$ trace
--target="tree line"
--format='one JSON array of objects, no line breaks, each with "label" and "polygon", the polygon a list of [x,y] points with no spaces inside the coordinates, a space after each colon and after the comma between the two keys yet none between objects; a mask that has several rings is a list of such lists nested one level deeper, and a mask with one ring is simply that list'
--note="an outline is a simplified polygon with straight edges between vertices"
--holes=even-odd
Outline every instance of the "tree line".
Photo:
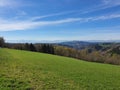
[{"label": "tree line", "polygon": [[37,52],[41,52],[45,53],[54,54],[54,46],[51,44],[39,44],[25,43],[6,43],[5,46],[7,48],[17,49],[22,50],[32,51]]},{"label": "tree line", "polygon": [[80,50],[78,50],[71,48],[63,46],[61,46],[54,44],[40,44],[24,43],[5,43],[4,39],[2,38],[0,38],[0,47],[10,48],[15,49],[24,50],[36,52],[39,52],[51,54],[63,56],[75,58],[82,60],[90,61],[93,62],[106,63],[120,65],[120,53],[119,55],[120,49],[119,51],[120,47],[120,46],[113,47],[108,49],[101,50],[99,46],[97,45],[91,48],[87,48]]}]

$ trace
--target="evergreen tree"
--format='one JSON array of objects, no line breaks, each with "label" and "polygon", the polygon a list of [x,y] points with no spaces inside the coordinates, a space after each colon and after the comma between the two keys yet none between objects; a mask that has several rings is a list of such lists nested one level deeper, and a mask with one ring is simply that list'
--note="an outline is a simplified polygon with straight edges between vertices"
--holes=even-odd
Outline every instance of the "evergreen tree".
[{"label": "evergreen tree", "polygon": [[27,42],[25,45],[25,50],[30,50],[30,46]]},{"label": "evergreen tree", "polygon": [[35,47],[31,42],[30,47],[30,51],[36,51],[36,48]]},{"label": "evergreen tree", "polygon": [[5,46],[5,42],[3,37],[0,37],[0,47],[4,47]]}]

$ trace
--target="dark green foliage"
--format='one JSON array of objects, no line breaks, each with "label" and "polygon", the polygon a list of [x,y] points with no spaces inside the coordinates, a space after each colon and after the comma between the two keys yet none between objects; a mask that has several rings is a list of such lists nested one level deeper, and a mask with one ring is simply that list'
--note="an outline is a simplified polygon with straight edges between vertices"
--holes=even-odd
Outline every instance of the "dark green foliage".
[{"label": "dark green foliage", "polygon": [[30,49],[30,51],[36,51],[36,50],[35,46],[31,43],[29,47]]},{"label": "dark green foliage", "polygon": [[27,42],[24,47],[26,47],[23,49],[27,50],[30,50],[30,46]]},{"label": "dark green foliage", "polygon": [[100,44],[96,44],[92,47],[96,50],[97,50],[97,51],[102,49],[102,46],[98,45]]},{"label": "dark green foliage", "polygon": [[116,54],[120,54],[120,46],[117,46],[111,49],[113,50],[109,51],[114,54],[115,53]]},{"label": "dark green foliage", "polygon": [[0,47],[4,47],[5,45],[5,43],[4,38],[0,37]]},{"label": "dark green foliage", "polygon": [[43,53],[55,54],[54,53],[54,49],[53,45],[47,44],[42,44],[41,47]]}]

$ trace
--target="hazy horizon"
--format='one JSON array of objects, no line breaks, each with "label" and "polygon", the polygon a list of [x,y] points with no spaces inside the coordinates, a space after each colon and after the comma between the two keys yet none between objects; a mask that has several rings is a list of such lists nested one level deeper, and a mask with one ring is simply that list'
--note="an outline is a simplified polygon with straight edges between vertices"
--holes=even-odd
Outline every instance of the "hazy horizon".
[{"label": "hazy horizon", "polygon": [[75,42],[73,41],[77,42],[75,41],[84,42],[94,42],[92,43],[97,42],[104,42],[102,43],[107,42],[115,43],[113,42],[118,43],[120,43],[120,40],[4,40],[8,43],[56,43],[69,42]]}]

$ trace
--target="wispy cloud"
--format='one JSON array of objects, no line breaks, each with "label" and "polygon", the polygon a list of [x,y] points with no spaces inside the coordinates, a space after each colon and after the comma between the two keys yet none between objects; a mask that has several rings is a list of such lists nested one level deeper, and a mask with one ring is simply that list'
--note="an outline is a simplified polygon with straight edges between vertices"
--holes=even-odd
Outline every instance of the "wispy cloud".
[{"label": "wispy cloud", "polygon": [[70,14],[73,13],[71,14],[75,13],[73,14],[79,13],[80,14],[84,14],[96,11],[105,9],[117,6],[120,6],[120,0],[101,0],[101,3],[97,5],[92,8],[92,7],[88,9],[80,10],[74,10],[63,12],[50,14],[48,15],[38,16],[31,19],[35,19],[33,20],[37,19],[35,20],[40,19],[50,17],[64,15]]},{"label": "wispy cloud", "polygon": [[95,21],[100,20],[105,20],[109,19],[120,18],[120,14],[111,14],[113,15],[99,16],[95,17],[81,18],[68,18],[59,20],[51,21],[34,21],[34,16],[32,20],[30,19],[31,20],[26,20],[22,21],[16,20],[12,21],[14,20],[10,20],[0,19],[0,31],[6,31],[21,30],[28,30],[32,28],[43,27],[44,26],[48,26],[62,24],[74,22],[78,22],[82,23]]},{"label": "wispy cloud", "polygon": [[60,16],[69,14],[79,12],[82,10],[72,10],[70,11],[62,12],[49,14],[48,15],[38,16],[32,18],[31,20],[34,20],[41,19],[49,17]]},{"label": "wispy cloud", "polygon": [[120,6],[120,0],[101,0],[101,3],[91,8],[87,9],[82,12],[83,14],[97,11],[106,9],[118,6]]},{"label": "wispy cloud", "polygon": [[74,14],[79,13],[80,14],[84,14],[97,11],[109,8],[117,6],[120,6],[120,0],[101,0],[101,3],[97,5],[92,8],[92,7],[88,9],[80,10],[74,10],[63,12],[50,14],[48,15],[38,16],[31,19],[35,20],[49,17],[57,16],[70,14]]},{"label": "wispy cloud", "polygon": [[[44,18],[57,16],[71,14],[75,14],[79,13],[80,14],[84,14],[96,11],[105,9],[117,6],[120,6],[120,0],[101,0],[101,3],[93,7],[92,6],[87,9],[79,10],[72,10],[63,12],[50,14],[48,15],[38,16],[31,19],[32,20],[43,19]],[[27,1],[27,4],[24,0],[24,2],[21,0],[22,1],[18,0],[0,0],[0,7],[13,8],[21,6],[26,6],[30,5],[30,1],[29,4]],[[20,15],[24,15],[27,13],[25,11],[21,11]]]},{"label": "wispy cloud", "polygon": [[38,22],[26,20],[24,21],[16,21],[12,22],[14,21],[1,20],[0,23],[0,31],[7,31],[20,30],[24,30],[38,27],[44,26],[55,25],[60,24],[74,22],[79,21],[82,19],[80,18],[70,18],[66,19],[53,21],[36,21]]},{"label": "wispy cloud", "polygon": [[108,7],[119,6],[120,4],[120,0],[102,0],[104,6],[105,5]]},{"label": "wispy cloud", "polygon": [[[54,24],[59,24],[64,23],[75,22],[79,21],[80,22],[87,22],[91,21],[104,20],[118,18],[120,18],[120,14],[113,14],[109,15],[105,15],[93,17],[81,18],[66,18],[61,20],[49,21],[38,21],[37,18],[38,17],[33,17],[28,20],[29,22],[45,22],[44,25],[49,23]],[[35,21],[36,19],[37,21]],[[46,14],[46,16],[47,16],[47,15]],[[42,18],[42,17],[41,16],[41,18]]]},{"label": "wispy cloud", "polygon": [[120,6],[120,0],[102,0],[102,4],[97,8],[100,9],[104,9],[113,7]]}]

